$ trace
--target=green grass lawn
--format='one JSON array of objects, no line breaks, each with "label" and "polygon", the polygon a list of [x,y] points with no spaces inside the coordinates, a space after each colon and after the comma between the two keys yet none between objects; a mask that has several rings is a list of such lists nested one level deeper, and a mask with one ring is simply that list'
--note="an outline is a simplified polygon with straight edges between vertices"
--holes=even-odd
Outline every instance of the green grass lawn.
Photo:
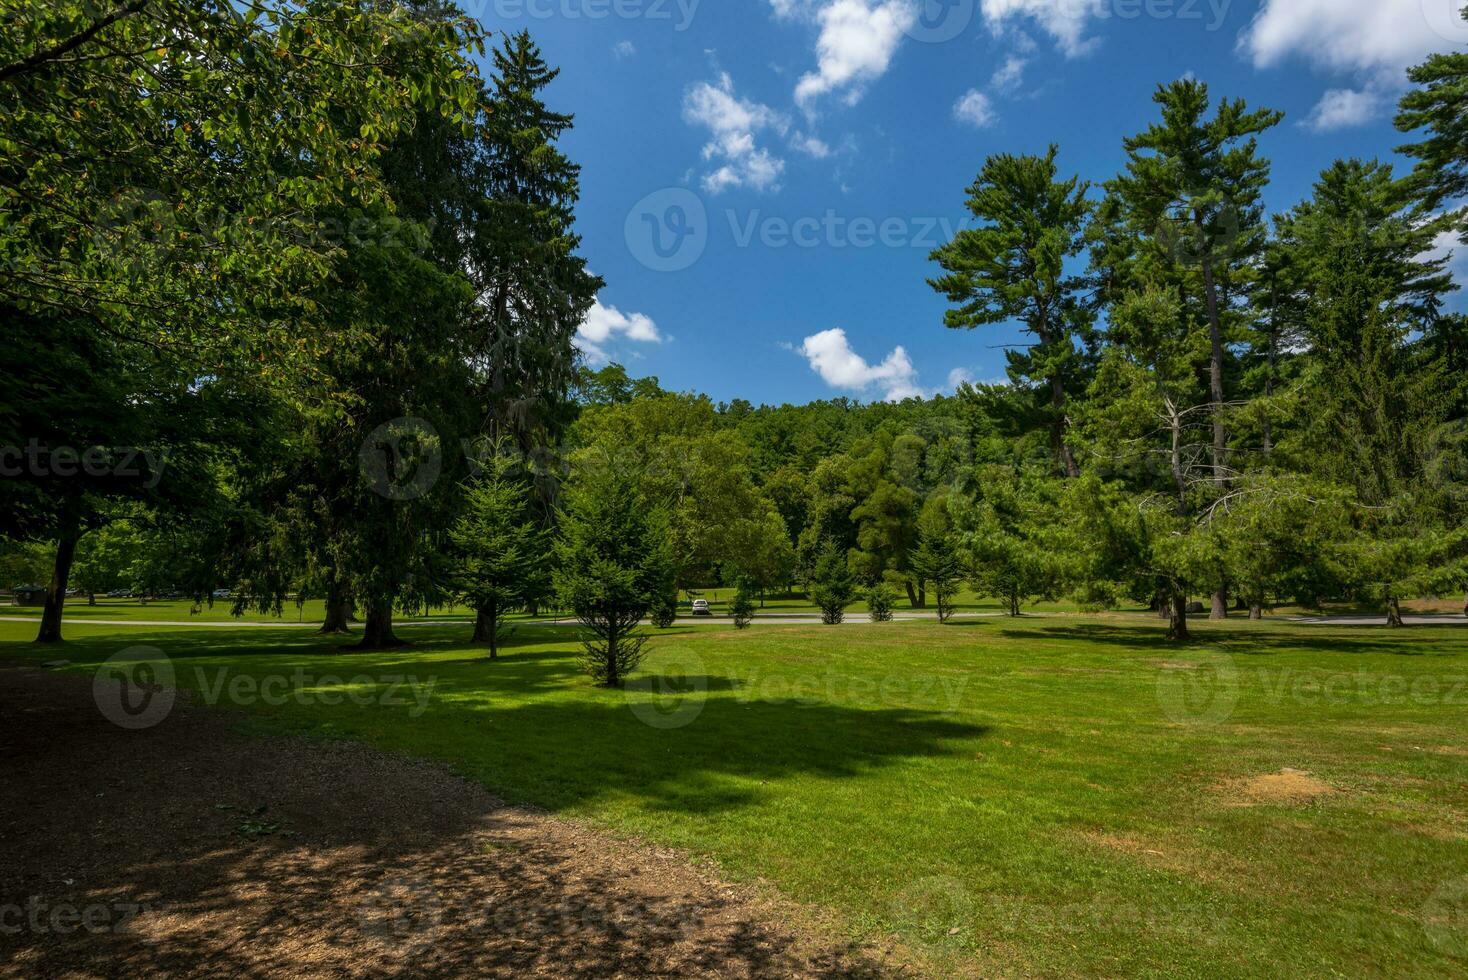
[{"label": "green grass lawn", "polygon": [[[712,858],[732,877],[766,879],[792,898],[829,909],[855,935],[895,933],[941,970],[1036,976],[1463,976],[1468,951],[1468,629],[1339,628],[1239,621],[1196,624],[1193,645],[1167,646],[1155,619],[1136,616],[892,624],[864,627],[682,627],[655,635],[646,667],[627,693],[594,689],[579,671],[572,629],[521,628],[497,664],[467,645],[464,625],[415,627],[413,648],[358,655],[303,630],[145,629],[70,624],[65,648],[30,646],[31,625],[0,622],[0,655],[69,660],[83,674],[125,647],[146,642],[166,653],[179,685],[245,710],[262,729],[362,741],[443,760],[503,795]],[[249,692],[267,677],[289,686],[284,703],[263,703]],[[425,711],[396,680],[435,683]]]}]

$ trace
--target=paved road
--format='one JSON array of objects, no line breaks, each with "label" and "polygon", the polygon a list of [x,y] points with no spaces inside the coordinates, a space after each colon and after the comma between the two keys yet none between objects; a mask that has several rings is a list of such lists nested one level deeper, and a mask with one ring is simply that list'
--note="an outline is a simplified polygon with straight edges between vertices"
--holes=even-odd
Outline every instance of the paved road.
[{"label": "paved road", "polygon": [[[197,628],[320,628],[318,621],[301,622],[285,620],[260,621],[244,620],[232,621],[202,620],[130,620],[63,617],[63,623],[70,626],[89,625]],[[754,625],[813,625],[821,622],[819,613],[781,613],[755,616]],[[470,625],[473,620],[463,618],[431,620],[396,620],[394,628],[425,626]],[[732,625],[732,618],[725,616],[694,617],[686,616],[678,618],[678,625]],[[575,625],[575,620],[563,618],[512,622],[513,626],[558,626]],[[894,614],[893,621],[933,621],[937,614],[913,613]],[[1000,618],[1002,613],[956,613],[953,619]],[[871,624],[866,614],[847,614],[843,625]],[[41,623],[41,617],[0,616],[0,622]],[[652,625],[645,619],[641,625]]]},{"label": "paved road", "polygon": [[[1300,616],[1286,617],[1291,622],[1319,625],[1367,626],[1383,626],[1386,622],[1384,615],[1367,616],[1353,615],[1340,615],[1338,616]],[[1426,614],[1422,615],[1403,615],[1404,625],[1459,625],[1468,624],[1468,617],[1460,614]]]},{"label": "paved road", "polygon": [[[270,621],[136,620],[64,618],[64,624],[70,626],[87,625],[194,628],[271,628],[318,629],[320,622]],[[1315,625],[1356,626],[1380,626],[1385,624],[1384,616],[1289,616],[1278,621]],[[753,625],[766,626],[813,625],[821,623],[819,613],[774,613],[754,616]],[[1404,615],[1404,624],[1429,626],[1468,625],[1468,616],[1459,614]],[[438,620],[399,620],[394,623],[395,628],[471,624],[469,619],[442,619]],[[732,625],[732,618],[725,616],[694,617],[679,617],[678,625]],[[575,625],[572,619],[543,619],[511,623],[515,626],[558,626]],[[937,617],[935,613],[898,613],[893,616],[894,622],[931,621]],[[968,620],[1006,617],[1002,612],[956,613],[952,619]],[[872,625],[863,612],[846,615],[843,625]],[[40,617],[0,616],[0,622],[41,623]],[[644,619],[642,625],[652,625]]]}]

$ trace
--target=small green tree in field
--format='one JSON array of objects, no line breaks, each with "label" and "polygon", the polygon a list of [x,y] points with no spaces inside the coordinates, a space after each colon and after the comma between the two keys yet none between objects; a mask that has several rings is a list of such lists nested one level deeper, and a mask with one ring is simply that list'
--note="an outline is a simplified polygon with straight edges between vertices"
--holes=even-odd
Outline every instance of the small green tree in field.
[{"label": "small green tree in field", "polygon": [[823,623],[831,626],[843,622],[845,608],[851,604],[855,596],[855,581],[850,571],[845,554],[833,543],[828,542],[816,563],[809,586],[810,599],[821,609]]},{"label": "small green tree in field", "polygon": [[653,626],[659,629],[667,629],[673,626],[677,617],[677,595],[675,590],[669,590],[666,594],[659,596],[653,605],[649,613],[649,618]]},{"label": "small green tree in field", "polygon": [[449,533],[462,562],[456,576],[462,596],[477,613],[473,641],[489,644],[490,658],[496,660],[499,646],[507,634],[503,618],[509,610],[525,605],[530,597],[542,595],[549,568],[550,539],[531,513],[531,489],[527,481],[512,475],[513,460],[497,453],[488,463],[484,472],[465,486],[464,511]]},{"label": "small green tree in field", "polygon": [[589,674],[600,684],[617,688],[641,660],[646,637],[637,633],[637,626],[655,605],[672,591],[675,572],[666,515],[648,503],[635,477],[607,464],[586,464],[567,489],[557,550],[560,564],[554,579],[561,599],[590,634],[584,641],[583,662]]},{"label": "small green tree in field", "polygon": [[911,567],[915,575],[926,582],[936,598],[938,619],[945,623],[954,614],[953,599],[957,594],[963,571],[962,562],[950,534],[933,531],[925,531],[921,534],[918,546],[910,558]]},{"label": "small green tree in field", "polygon": [[893,618],[893,609],[897,600],[897,594],[892,587],[884,583],[879,583],[870,589],[866,596],[869,615],[872,622],[890,622]]},{"label": "small green tree in field", "polygon": [[734,598],[730,604],[730,614],[737,629],[743,629],[749,627],[755,612],[755,604],[748,585],[742,580],[738,587]]}]

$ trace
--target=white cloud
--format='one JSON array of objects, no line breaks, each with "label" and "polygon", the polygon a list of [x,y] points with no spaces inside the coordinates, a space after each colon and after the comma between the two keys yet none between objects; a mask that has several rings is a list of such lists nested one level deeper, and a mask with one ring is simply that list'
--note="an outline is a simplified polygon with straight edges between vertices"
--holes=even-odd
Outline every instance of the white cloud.
[{"label": "white cloud", "polygon": [[1086,37],[1087,23],[1092,15],[1102,11],[1105,0],[982,0],[982,9],[985,20],[995,34],[1003,34],[1016,19],[1025,18],[1031,19],[1053,38],[1067,57],[1077,57],[1091,50],[1096,41]]},{"label": "white cloud", "polygon": [[975,378],[969,369],[962,367],[958,367],[951,370],[948,375],[947,388],[955,390],[964,383],[978,385],[1001,386],[1010,385],[1008,376],[983,378]]},{"label": "white cloud", "polygon": [[1435,237],[1432,248],[1419,258],[1426,260],[1448,259],[1447,269],[1460,284],[1468,283],[1468,250],[1464,249],[1458,230],[1444,230]]},{"label": "white cloud", "polygon": [[830,94],[838,94],[848,106],[859,102],[867,86],[886,73],[906,31],[916,22],[917,0],[770,0],[777,17],[812,20],[820,27],[816,45],[817,69],[803,75],[795,87],[795,101],[809,113],[817,99]]},{"label": "white cloud", "polygon": [[1240,38],[1240,48],[1258,68],[1272,67],[1297,54],[1317,65],[1339,70],[1386,72],[1399,79],[1402,71],[1434,52],[1449,50],[1468,39],[1468,27],[1457,16],[1456,9],[1462,5],[1454,0],[1265,0],[1264,5]]},{"label": "white cloud", "polygon": [[1000,93],[1011,93],[1018,89],[1022,83],[1025,70],[1028,64],[1028,59],[1017,55],[1010,55],[991,76],[990,87]]},{"label": "white cloud", "polygon": [[922,397],[925,393],[917,386],[917,372],[904,348],[897,346],[879,364],[870,364],[852,349],[843,328],[833,328],[805,338],[797,352],[806,358],[812,368],[830,387],[863,392],[879,387],[886,401],[898,401],[910,397]]},{"label": "white cloud", "polygon": [[746,186],[758,191],[776,190],[785,162],[757,145],[756,134],[770,128],[782,135],[788,130],[788,120],[767,106],[737,97],[730,74],[723,72],[714,83],[703,82],[692,87],[685,96],[683,111],[685,120],[708,128],[712,137],[702,150],[704,159],[720,164],[703,178],[704,189],[714,194],[730,188]]},{"label": "white cloud", "polygon": [[619,58],[633,57],[636,53],[635,45],[630,41],[624,40],[614,45],[612,51]]},{"label": "white cloud", "polygon": [[611,360],[609,345],[618,340],[639,343],[662,343],[664,338],[651,318],[641,313],[626,314],[613,306],[605,305],[597,298],[577,332],[575,343],[587,361],[594,365],[602,365]]},{"label": "white cloud", "polygon": [[984,93],[971,89],[956,102],[953,109],[954,115],[959,120],[980,128],[988,127],[996,121],[996,116],[991,99]]},{"label": "white cloud", "polygon": [[1390,103],[1382,92],[1369,89],[1358,90],[1344,89],[1334,89],[1326,92],[1314,109],[1305,124],[1317,132],[1327,132],[1362,125],[1376,118]]},{"label": "white cloud", "polygon": [[824,159],[830,156],[832,151],[829,145],[817,137],[796,131],[791,138],[791,144],[796,150],[816,159]]}]

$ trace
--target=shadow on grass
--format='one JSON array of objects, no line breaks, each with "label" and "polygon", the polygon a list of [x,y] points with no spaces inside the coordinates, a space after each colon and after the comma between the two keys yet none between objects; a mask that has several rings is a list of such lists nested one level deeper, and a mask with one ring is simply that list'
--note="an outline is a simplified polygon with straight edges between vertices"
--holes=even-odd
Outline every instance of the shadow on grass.
[{"label": "shadow on grass", "polygon": [[[871,685],[857,689],[846,675],[813,668],[776,678],[803,682],[803,689],[769,687],[767,677],[752,691],[749,680],[701,670],[667,679],[652,670],[633,674],[626,691],[593,687],[582,669],[571,630],[548,646],[543,632],[510,640],[497,660],[466,654],[462,629],[425,628],[412,648],[338,656],[332,637],[179,631],[149,637],[170,659],[175,682],[196,705],[241,710],[252,728],[321,738],[361,740],[406,753],[437,758],[514,799],[553,809],[581,808],[613,797],[648,810],[711,813],[760,801],[771,783],[802,776],[841,779],[912,758],[947,754],[988,731],[938,711],[890,706]],[[96,665],[121,649],[117,636],[70,640],[64,651],[79,678],[90,679]],[[243,700],[232,693],[239,677],[287,679],[290,695],[264,700],[263,685],[246,685]],[[431,686],[431,695],[422,701],[406,682]],[[13,645],[0,654],[23,652],[34,663],[36,651]],[[343,691],[364,695],[359,704]]]}]

